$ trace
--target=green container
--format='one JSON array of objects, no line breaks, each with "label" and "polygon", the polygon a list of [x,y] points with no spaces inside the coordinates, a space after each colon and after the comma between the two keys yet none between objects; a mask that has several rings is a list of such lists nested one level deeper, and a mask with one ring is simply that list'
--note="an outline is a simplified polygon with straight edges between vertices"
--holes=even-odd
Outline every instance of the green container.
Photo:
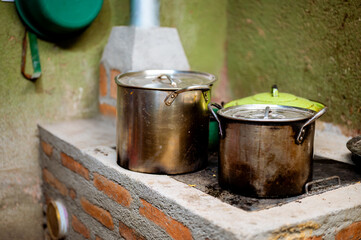
[{"label": "green container", "polygon": [[74,34],[83,30],[95,19],[101,9],[104,0],[15,0],[15,3],[18,13],[26,26],[38,36],[47,39],[53,39],[62,38]]},{"label": "green container", "polygon": [[296,107],[313,110],[317,112],[324,108],[324,105],[318,102],[313,101],[303,98],[287,93],[283,93],[279,92],[276,86],[273,86],[271,92],[267,93],[262,93],[258,94],[248,97],[232,101],[224,105],[224,108],[240,105],[258,104],[262,104],[279,105]]},{"label": "green container", "polygon": [[[210,115],[209,130],[209,134],[208,149],[210,152],[214,152],[218,151],[219,145],[219,130],[218,123],[214,117],[212,116],[214,115]],[[220,109],[217,108],[212,108],[215,113]]]}]

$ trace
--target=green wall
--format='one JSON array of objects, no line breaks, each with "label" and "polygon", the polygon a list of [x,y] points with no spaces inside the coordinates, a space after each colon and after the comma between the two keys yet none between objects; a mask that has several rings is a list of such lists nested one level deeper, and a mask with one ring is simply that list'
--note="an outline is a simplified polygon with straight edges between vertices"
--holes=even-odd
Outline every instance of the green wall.
[{"label": "green wall", "polygon": [[[98,64],[112,26],[119,25],[127,25],[129,21],[129,0],[105,0],[100,14],[90,27],[79,37],[55,43],[38,40],[43,75],[35,84],[23,78],[20,72],[21,48],[24,28],[16,12],[14,3],[0,2],[0,20],[2,24],[0,31],[0,169],[0,239],[42,239],[42,207],[40,203],[40,188],[41,178],[38,160],[38,152],[37,123],[49,123],[77,118],[91,117],[98,113]],[[225,56],[224,45],[226,34],[226,6],[225,1],[212,0],[214,1],[201,0],[197,1],[161,0],[161,26],[177,27],[184,46],[186,54],[193,69],[210,72],[218,75]],[[28,60],[27,71],[32,72],[31,62]],[[216,38],[213,33],[217,34]]]},{"label": "green wall", "polygon": [[160,0],[160,18],[161,26],[177,27],[186,54],[190,65],[193,70],[201,71],[205,71],[219,76],[222,68],[225,57],[226,27],[227,15],[227,0],[169,0]]},{"label": "green wall", "polygon": [[[0,162],[0,239],[42,239],[42,208],[39,202],[41,196],[40,191],[41,176],[38,160],[38,152],[39,144],[37,136],[37,123],[49,123],[69,119],[93,116],[97,113],[98,83],[98,66],[101,55],[112,25],[123,25],[127,23],[129,18],[129,1],[113,1],[105,0],[101,13],[95,21],[82,35],[75,39],[69,39],[58,44],[38,40],[43,75],[35,84],[23,78],[20,72],[21,52],[22,39],[24,34],[24,28],[16,12],[14,3],[0,2],[0,21],[2,25],[0,31]],[[28,71],[32,72],[31,61],[28,61],[27,67]],[[111,9],[120,9],[121,15]]]},{"label": "green wall", "polygon": [[228,41],[227,57],[228,63],[228,79],[230,83],[234,99],[251,95],[256,93],[269,91],[272,85],[276,83],[280,91],[292,93],[296,95],[320,101],[329,106],[329,111],[322,120],[341,124],[351,129],[361,130],[361,9],[359,0],[342,1],[338,0],[261,1],[246,1],[228,0],[228,27],[227,31]]},{"label": "green wall", "polygon": [[[361,12],[360,1],[312,0],[289,1],[211,0],[160,0],[161,4],[160,15],[161,25],[177,28],[192,69],[209,72],[218,76],[220,80],[215,87],[215,99],[219,100],[234,99],[251,95],[256,93],[269,91],[272,84],[276,83],[281,91],[320,101],[331,107],[323,120],[341,124],[350,129],[361,130]],[[98,93],[98,64],[112,26],[117,25],[126,25],[129,21],[129,0],[104,0],[102,11],[96,20],[82,35],[75,39],[70,39],[56,44],[39,40],[39,46],[43,75],[35,84],[24,79],[20,72],[21,45],[24,28],[18,17],[13,3],[0,2],[0,43],[0,204],[0,239],[39,239],[42,233],[41,223],[42,219],[41,207],[39,203],[41,178],[38,163],[38,151],[37,124],[94,116],[98,113],[97,105]],[[31,70],[29,63],[26,69]]]}]

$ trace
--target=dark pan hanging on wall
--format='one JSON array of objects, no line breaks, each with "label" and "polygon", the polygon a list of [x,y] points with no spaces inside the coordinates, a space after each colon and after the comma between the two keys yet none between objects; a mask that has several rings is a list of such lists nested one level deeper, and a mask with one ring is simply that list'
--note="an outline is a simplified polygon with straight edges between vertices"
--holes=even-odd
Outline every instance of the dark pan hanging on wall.
[{"label": "dark pan hanging on wall", "polygon": [[[103,0],[50,0],[15,0],[15,3],[18,14],[26,27],[22,45],[22,55],[21,72],[25,78],[32,81],[36,81],[41,75],[41,69],[40,60],[37,42],[37,37],[41,38],[45,40],[55,42],[75,35],[81,32],[92,23],[99,13],[103,4]],[[29,74],[25,73],[27,38],[27,34],[31,51],[32,63],[34,69],[33,74]]]}]

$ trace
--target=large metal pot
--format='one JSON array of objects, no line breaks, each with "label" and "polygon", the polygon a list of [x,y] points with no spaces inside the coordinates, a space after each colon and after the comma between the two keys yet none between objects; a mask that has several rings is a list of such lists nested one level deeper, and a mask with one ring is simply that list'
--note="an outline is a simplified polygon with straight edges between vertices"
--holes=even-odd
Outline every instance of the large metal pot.
[{"label": "large metal pot", "polygon": [[283,197],[297,195],[303,193],[306,182],[311,180],[314,136],[315,128],[315,120],[326,112],[326,107],[317,113],[311,110],[279,105],[246,105],[223,108],[217,104],[209,104],[210,111],[212,105],[221,109],[216,114],[212,111],[219,124],[221,139],[220,138],[219,180],[220,186],[245,195],[259,197]]},{"label": "large metal pot", "polygon": [[207,157],[209,122],[209,113],[207,107],[210,97],[210,90],[215,78],[212,74],[190,71],[160,70],[146,70],[148,71],[125,73],[116,77],[117,93],[117,161],[120,166],[135,171],[150,173],[156,173],[177,174],[195,171],[204,167],[207,162]]}]

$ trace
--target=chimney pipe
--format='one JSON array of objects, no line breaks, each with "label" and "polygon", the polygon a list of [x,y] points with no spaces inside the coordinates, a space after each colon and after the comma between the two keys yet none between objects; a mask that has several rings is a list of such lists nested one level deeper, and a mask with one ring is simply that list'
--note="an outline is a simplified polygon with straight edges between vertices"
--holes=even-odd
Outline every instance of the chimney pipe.
[{"label": "chimney pipe", "polygon": [[159,0],[131,0],[131,26],[138,27],[148,28],[151,27],[158,27],[159,25]]}]

